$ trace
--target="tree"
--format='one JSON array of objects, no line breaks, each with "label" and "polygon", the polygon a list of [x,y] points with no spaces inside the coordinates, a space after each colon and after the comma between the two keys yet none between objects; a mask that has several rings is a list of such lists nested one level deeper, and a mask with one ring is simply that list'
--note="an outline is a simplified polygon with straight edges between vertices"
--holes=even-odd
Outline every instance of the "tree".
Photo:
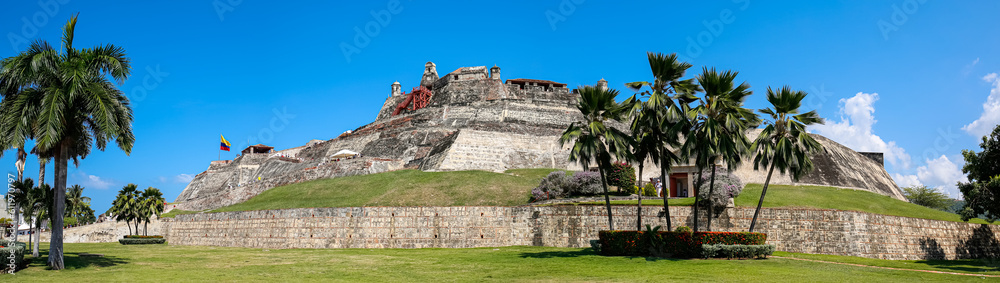
[{"label": "tree", "polygon": [[947,209],[953,202],[949,197],[937,189],[928,187],[923,185],[907,187],[902,188],[904,196],[912,203],[930,208],[941,210]]},{"label": "tree", "polygon": [[763,187],[761,196],[750,225],[749,232],[753,232],[775,167],[783,174],[788,172],[793,180],[797,181],[801,177],[813,170],[813,164],[809,156],[814,153],[822,150],[822,145],[813,139],[806,130],[806,126],[824,123],[823,119],[819,117],[815,110],[800,114],[801,101],[806,97],[807,93],[802,91],[793,91],[787,85],[776,91],[768,86],[767,93],[767,99],[773,106],[758,111],[771,119],[765,122],[767,126],[763,129],[754,142],[751,151],[756,154],[753,161],[755,171],[762,167],[769,167]]},{"label": "tree", "polygon": [[976,152],[972,150],[962,150],[965,163],[962,170],[968,176],[968,182],[958,182],[958,188],[962,192],[965,203],[960,213],[964,222],[981,215],[992,222],[1000,218],[1000,125],[998,125],[989,136],[984,136],[980,144],[981,152]]},{"label": "tree", "polygon": [[[637,92],[646,87],[650,88],[640,94],[648,99],[639,105],[639,109],[634,109],[635,116],[630,127],[637,144],[643,150],[632,153],[636,157],[647,155],[660,167],[661,175],[661,182],[664,190],[663,197],[664,205],[663,209],[668,231],[672,231],[668,201],[669,194],[666,190],[666,176],[672,166],[679,158],[670,148],[680,146],[679,139],[680,135],[686,133],[690,126],[683,113],[689,108],[686,103],[675,103],[674,98],[681,100],[689,99],[690,95],[700,90],[693,79],[681,80],[685,73],[692,65],[678,60],[676,53],[665,55],[661,53],[648,52],[647,57],[654,78],[653,82],[643,81],[627,83],[626,86]],[[641,176],[643,158],[639,160]],[[641,195],[638,207],[641,216]],[[637,226],[641,228],[641,217]]]},{"label": "tree", "polygon": [[115,217],[115,221],[125,221],[128,228],[129,226],[129,235],[133,234],[131,225],[132,221],[136,221],[136,226],[135,234],[138,234],[138,214],[140,210],[139,194],[137,190],[137,185],[131,183],[124,186],[119,192],[112,204],[111,210]]},{"label": "tree", "polygon": [[79,219],[81,216],[85,215],[88,210],[92,211],[89,206],[91,199],[82,195],[83,187],[77,184],[76,184],[68,189],[67,194],[66,200],[67,206],[67,211],[66,216],[74,217]]},{"label": "tree", "polygon": [[33,219],[33,233],[34,237],[33,256],[38,258],[39,254],[39,249],[38,245],[40,237],[40,229],[46,220],[49,220],[49,217],[53,208],[52,202],[53,196],[52,198],[53,193],[50,186],[44,183],[40,183],[29,191],[29,198],[33,204],[31,209],[35,212],[31,215]]},{"label": "tree", "polygon": [[34,187],[34,183],[32,179],[28,178],[23,180],[16,180],[10,184],[13,190],[6,195],[5,202],[9,203],[14,202],[15,208],[12,216],[13,218],[13,223],[15,231],[13,240],[17,242],[17,230],[20,224],[21,215],[30,215],[34,211],[32,207],[33,202],[30,197],[29,192]]},{"label": "tree", "polygon": [[[78,50],[73,46],[75,25],[78,18],[74,15],[63,28],[61,53],[47,42],[38,40],[31,43],[27,49],[16,56],[4,59],[0,71],[0,90],[13,95],[4,99],[12,99],[13,105],[31,105],[35,101],[39,101],[37,109],[17,118],[31,121],[31,133],[40,151],[51,152],[54,159],[54,211],[52,217],[52,232],[50,248],[50,266],[55,270],[64,269],[63,254],[63,228],[68,160],[72,158],[76,164],[89,153],[93,143],[100,150],[104,150],[109,142],[115,142],[119,148],[129,154],[134,142],[134,136],[131,129],[132,113],[128,100],[110,79],[121,85],[130,74],[131,66],[123,48],[111,44]],[[10,120],[5,117],[2,124],[7,124]]]},{"label": "tree", "polygon": [[148,187],[142,194],[140,203],[141,219],[145,223],[143,229],[143,234],[146,235],[148,224],[152,216],[156,216],[159,217],[163,213],[165,200],[163,197],[161,192],[156,188]]},{"label": "tree", "polygon": [[614,230],[613,220],[608,192],[607,170],[611,165],[612,155],[621,156],[628,148],[628,134],[605,124],[608,120],[619,120],[628,109],[615,101],[618,91],[594,86],[585,86],[578,89],[579,99],[577,107],[583,116],[583,122],[573,122],[562,134],[559,141],[561,146],[573,141],[569,157],[569,161],[578,162],[586,171],[592,162],[596,162],[600,173],[604,192],[610,230]]},{"label": "tree", "polygon": [[[704,96],[696,98],[699,104],[688,111],[688,119],[692,122],[691,133],[687,137],[683,146],[686,157],[694,157],[700,173],[705,166],[711,166],[712,170],[709,189],[709,195],[713,195],[714,191],[715,169],[718,161],[723,161],[731,171],[742,163],[742,159],[748,152],[751,144],[746,137],[745,132],[749,127],[756,127],[759,123],[759,118],[750,110],[743,107],[743,103],[747,96],[752,94],[747,83],[736,85],[734,80],[739,72],[731,71],[718,72],[713,68],[705,68],[696,78],[699,84],[704,91]],[[710,205],[706,230],[711,232],[711,222],[715,207]],[[696,195],[695,214],[695,231],[697,231],[697,217],[699,202]]]}]

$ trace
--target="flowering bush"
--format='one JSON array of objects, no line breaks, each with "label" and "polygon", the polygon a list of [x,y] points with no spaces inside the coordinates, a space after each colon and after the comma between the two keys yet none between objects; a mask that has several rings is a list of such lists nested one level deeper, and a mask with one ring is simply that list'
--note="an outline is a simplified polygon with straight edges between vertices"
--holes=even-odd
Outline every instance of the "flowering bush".
[{"label": "flowering bush", "polygon": [[712,170],[709,168],[702,171],[701,178],[701,184],[699,188],[698,195],[702,202],[700,205],[706,207],[710,204],[715,206],[715,212],[720,213],[725,209],[730,199],[737,197],[741,192],[744,187],[744,185],[738,176],[731,174],[725,167],[716,168],[713,196],[709,197]]},{"label": "flowering bush", "polygon": [[623,190],[630,188],[636,183],[635,176],[635,168],[624,162],[614,162],[607,172],[608,186],[616,186]]},{"label": "flowering bush", "polygon": [[563,171],[554,171],[541,180],[540,185],[532,190],[532,200],[537,201],[558,198],[564,196],[565,189],[568,185],[568,181],[566,177],[566,173]]},{"label": "flowering bush", "polygon": [[586,172],[577,172],[573,174],[569,183],[571,186],[567,190],[566,195],[578,195],[582,196],[597,195],[601,194],[603,191],[601,183],[600,174],[597,172],[584,171]]}]

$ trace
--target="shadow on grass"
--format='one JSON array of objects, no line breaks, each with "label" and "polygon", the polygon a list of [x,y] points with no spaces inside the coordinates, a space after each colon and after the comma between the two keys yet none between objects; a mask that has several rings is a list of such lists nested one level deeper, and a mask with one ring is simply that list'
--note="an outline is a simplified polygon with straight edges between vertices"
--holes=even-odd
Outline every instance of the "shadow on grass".
[{"label": "shadow on grass", "polygon": [[929,238],[920,239],[921,249],[925,252],[925,260],[918,262],[944,269],[953,270],[957,272],[995,272],[1000,271],[1000,241],[997,240],[992,225],[981,224],[968,239],[961,240],[955,248],[955,256],[960,259],[954,260],[943,260],[945,257],[944,249],[938,245],[937,240]]},{"label": "shadow on grass", "polygon": [[[547,252],[525,253],[521,253],[520,258],[568,258],[584,256],[601,256],[591,248],[587,248],[577,251],[559,251]],[[657,261],[661,260],[674,261],[681,261],[685,259],[671,258],[649,257],[623,256],[621,257],[632,259],[642,258],[648,261]]]},{"label": "shadow on grass", "polygon": [[[85,252],[66,252],[64,255],[64,265],[65,269],[77,269],[93,267],[108,267],[130,263],[121,257],[105,255],[100,257],[94,256],[80,256],[81,253],[87,253]],[[32,267],[36,267],[47,268],[48,256],[48,250],[41,249],[39,257],[32,260],[29,266]]]},{"label": "shadow on grass", "polygon": [[1000,271],[1000,262],[993,259],[960,259],[958,260],[929,260],[917,261],[917,263],[925,264],[939,268],[951,270],[955,272],[968,273],[995,272]]}]

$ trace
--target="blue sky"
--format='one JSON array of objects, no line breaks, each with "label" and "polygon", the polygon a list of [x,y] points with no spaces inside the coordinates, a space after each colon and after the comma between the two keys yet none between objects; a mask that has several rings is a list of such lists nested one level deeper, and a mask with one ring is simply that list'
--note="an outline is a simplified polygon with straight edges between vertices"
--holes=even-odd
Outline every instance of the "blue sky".
[{"label": "blue sky", "polygon": [[[160,188],[173,201],[191,178],[217,159],[220,133],[232,142],[235,151],[221,154],[230,160],[248,141],[287,148],[305,144],[310,139],[328,139],[372,121],[397,79],[406,90],[418,84],[425,62],[434,61],[442,74],[463,66],[499,65],[505,78],[549,79],[574,86],[592,84],[603,77],[625,94],[624,82],[650,79],[645,51],[676,53],[695,65],[689,77],[705,66],[737,70],[756,92],[746,103],[753,109],[766,107],[765,87],[786,85],[811,93],[805,108],[818,110],[829,122],[812,130],[860,151],[887,151],[886,168],[901,185],[922,184],[939,187],[957,198],[954,182],[962,179],[960,150],[978,148],[978,138],[1000,121],[1000,54],[1000,43],[995,18],[1000,1],[892,1],[683,1],[512,1],[481,3],[418,1],[361,1],[346,3],[311,1],[292,5],[258,1],[95,1],[46,0],[6,3],[0,11],[0,56],[9,58],[26,47],[24,40],[43,39],[58,45],[61,29],[72,13],[80,13],[75,42],[79,49],[109,42],[125,48],[132,60],[133,75],[121,88],[134,103],[136,144],[130,156],[116,148],[94,153],[68,171],[70,184],[84,185],[96,211],[105,212],[118,189],[128,183]],[[13,173],[14,154],[8,150],[0,160]],[[37,161],[29,159],[25,175],[37,177]]]}]

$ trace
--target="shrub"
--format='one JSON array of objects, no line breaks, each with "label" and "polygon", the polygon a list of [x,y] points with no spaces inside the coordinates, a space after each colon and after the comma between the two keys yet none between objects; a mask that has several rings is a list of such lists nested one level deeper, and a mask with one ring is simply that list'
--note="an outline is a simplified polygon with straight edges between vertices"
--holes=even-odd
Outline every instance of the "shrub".
[{"label": "shrub", "polygon": [[715,189],[711,198],[709,196],[712,169],[709,168],[702,171],[701,184],[698,191],[698,196],[703,201],[699,204],[705,208],[710,204],[715,206],[715,212],[720,213],[728,206],[729,199],[737,197],[741,192],[744,187],[744,185],[738,177],[732,174],[723,167],[721,168],[716,168],[715,181]]},{"label": "shrub", "polygon": [[642,195],[645,196],[655,197],[658,196],[656,186],[651,183],[647,183],[643,188]]},{"label": "shrub", "polygon": [[166,239],[160,238],[123,238],[118,241],[123,245],[132,245],[153,244],[164,244]]},{"label": "shrub", "polygon": [[567,179],[564,171],[554,171],[541,180],[540,185],[532,190],[532,201],[538,201],[558,198],[563,196],[565,189],[568,185]]},{"label": "shrub", "polygon": [[586,171],[582,172],[577,172],[573,174],[569,183],[572,188],[568,190],[567,195],[580,195],[582,196],[599,195],[603,193],[600,174],[597,172]]},{"label": "shrub", "polygon": [[675,232],[692,233],[692,229],[690,227],[684,226],[680,226],[675,229]]},{"label": "shrub", "polygon": [[612,164],[607,176],[608,185],[620,187],[618,188],[623,189],[631,188],[636,183],[635,168],[627,163],[621,162],[617,162]]},{"label": "shrub", "polygon": [[152,235],[148,236],[140,235],[127,235],[123,237],[126,238],[163,238],[163,236],[159,235]]},{"label": "shrub", "polygon": [[679,232],[657,231],[659,237],[651,236],[652,229],[647,228],[648,231],[599,231],[600,253],[607,256],[653,256],[683,258],[688,258],[702,256],[701,246],[708,244],[713,245],[725,244],[732,245],[763,245],[767,234],[759,233],[737,232],[700,232],[696,233],[686,232]]},{"label": "shrub", "polygon": [[765,258],[770,255],[775,251],[775,245],[727,245],[723,244],[713,245],[706,244],[701,246],[702,256],[706,258],[724,257],[729,259],[738,258]]},{"label": "shrub", "polygon": [[22,268],[27,264],[24,260],[24,254],[27,249],[25,243],[21,242],[14,242],[10,240],[0,239],[0,256],[3,260],[0,264],[0,271],[9,272],[11,267],[9,264],[11,259],[9,257],[13,252],[14,256],[13,261],[15,270]]}]

